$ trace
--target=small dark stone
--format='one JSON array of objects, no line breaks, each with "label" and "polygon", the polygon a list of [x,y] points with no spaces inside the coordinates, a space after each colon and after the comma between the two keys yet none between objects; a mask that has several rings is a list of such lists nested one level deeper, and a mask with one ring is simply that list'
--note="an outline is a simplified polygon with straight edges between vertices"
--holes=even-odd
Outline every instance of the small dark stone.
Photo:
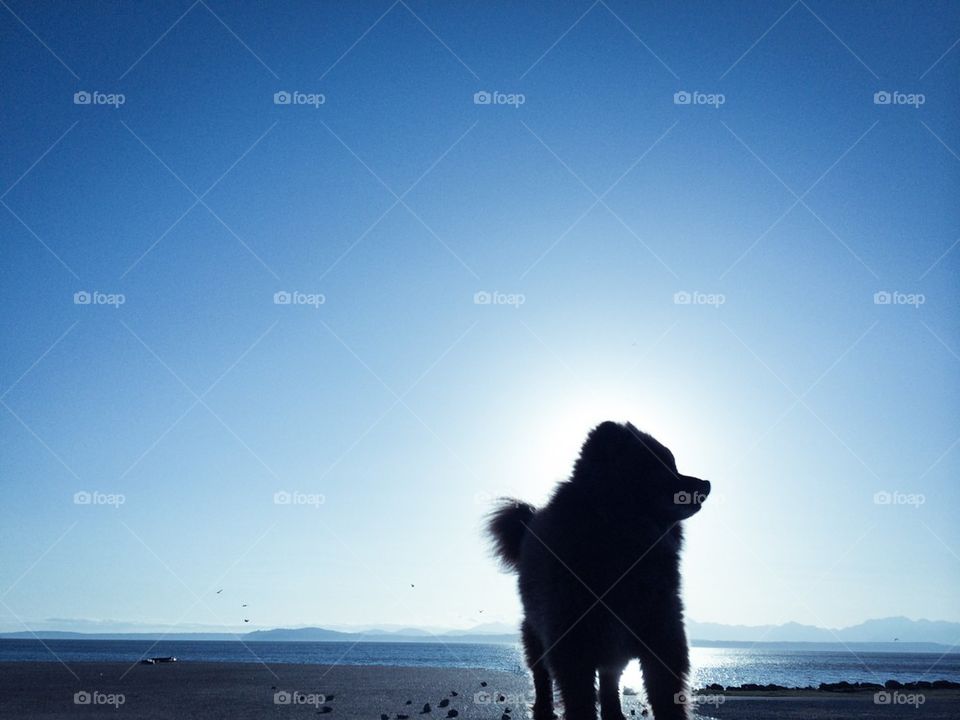
[{"label": "small dark stone", "polygon": [[458,696],[458,692],[453,690],[452,689],[451,693],[450,693],[452,697],[454,697]]},{"label": "small dark stone", "polygon": [[380,716],[380,720],[389,720],[389,716],[386,714],[382,713]]},{"label": "small dark stone", "polygon": [[406,699],[405,705],[410,705],[412,704],[412,700],[408,699],[407,701]]},{"label": "small dark stone", "polygon": [[459,714],[457,710],[455,709],[450,709],[447,714],[446,718],[456,718]]},{"label": "small dark stone", "polygon": [[504,695],[502,694],[500,694],[497,701],[501,703],[504,702],[505,702],[506,699]]},{"label": "small dark stone", "polygon": [[439,707],[443,708],[448,706],[450,701],[448,700],[450,699],[444,698],[446,699],[442,699],[439,703]]},{"label": "small dark stone", "polygon": [[481,687],[485,687],[487,686],[487,682],[485,681],[481,681],[480,683]]},{"label": "small dark stone", "polygon": [[421,712],[421,714],[431,713],[432,709],[430,703],[425,703]]},{"label": "small dark stone", "polygon": [[407,715],[398,713],[396,717],[396,720],[408,720],[409,716]]},{"label": "small dark stone", "polygon": [[325,714],[329,713],[333,711],[333,710],[334,709],[329,706],[324,705],[318,710],[318,714]]}]

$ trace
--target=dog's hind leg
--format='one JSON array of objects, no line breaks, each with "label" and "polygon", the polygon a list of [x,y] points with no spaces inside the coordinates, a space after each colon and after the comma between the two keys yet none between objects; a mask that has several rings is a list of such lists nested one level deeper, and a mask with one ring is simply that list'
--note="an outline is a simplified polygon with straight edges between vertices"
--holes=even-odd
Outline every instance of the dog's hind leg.
[{"label": "dog's hind leg", "polygon": [[526,659],[533,675],[535,694],[535,699],[533,707],[533,720],[552,720],[556,717],[553,706],[553,685],[552,680],[545,664],[543,644],[530,625],[525,620],[521,627]]},{"label": "dog's hind leg", "polygon": [[681,619],[666,623],[658,637],[645,647],[640,657],[647,697],[656,720],[687,720],[689,716],[686,685],[689,672],[689,659],[687,642]]},{"label": "dog's hind leg", "polygon": [[619,691],[619,681],[623,671],[623,667],[617,668],[600,668],[599,673],[599,695],[602,720],[625,720],[622,712]]},{"label": "dog's hind leg", "polygon": [[597,716],[596,702],[597,694],[595,679],[596,672],[595,668],[586,665],[576,658],[562,658],[558,663],[551,658],[551,665],[562,696],[564,707],[564,720],[596,720]]}]

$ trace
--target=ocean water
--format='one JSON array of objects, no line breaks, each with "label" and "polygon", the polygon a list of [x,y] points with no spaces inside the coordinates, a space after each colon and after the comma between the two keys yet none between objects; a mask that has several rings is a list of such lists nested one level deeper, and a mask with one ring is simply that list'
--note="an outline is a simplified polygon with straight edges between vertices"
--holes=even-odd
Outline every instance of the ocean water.
[{"label": "ocean water", "polygon": [[[0,640],[0,661],[41,661],[58,662],[112,661],[136,663],[143,657],[175,656],[181,661],[242,662],[274,664],[293,663],[481,668],[523,674],[526,670],[521,650],[518,645],[445,643],[255,642],[221,641],[63,640],[18,640]],[[817,685],[822,682],[884,682],[889,679],[906,681],[943,679],[960,682],[960,653],[908,653],[778,650],[758,648],[714,648],[692,647],[693,687],[717,683],[726,686],[746,683],[775,684],[791,687]],[[632,663],[623,675],[623,685],[638,689],[643,685],[638,663]]]}]

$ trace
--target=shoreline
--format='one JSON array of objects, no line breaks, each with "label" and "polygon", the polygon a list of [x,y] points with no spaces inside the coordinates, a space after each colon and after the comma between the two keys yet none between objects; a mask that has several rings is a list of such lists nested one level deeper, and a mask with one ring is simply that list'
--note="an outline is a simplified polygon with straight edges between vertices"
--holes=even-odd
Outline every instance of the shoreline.
[{"label": "shoreline", "polygon": [[[110,642],[139,642],[242,643],[285,643],[298,644],[321,643],[360,643],[414,645],[419,644],[444,643],[456,645],[498,645],[517,646],[521,644],[520,634],[446,634],[421,636],[371,633],[367,632],[333,632],[333,636],[304,637],[274,636],[267,634],[274,631],[262,631],[231,633],[90,633],[63,631],[50,631],[24,632],[0,632],[0,641],[49,641],[62,642],[85,641]],[[901,653],[960,654],[960,648],[953,644],[925,641],[907,641],[903,642],[871,641],[834,642],[820,641],[761,641],[707,640],[691,639],[688,644],[692,648],[723,649],[762,649],[774,651],[809,652],[835,652],[854,649],[864,652],[897,654]]]},{"label": "shoreline", "polygon": [[[285,664],[268,667],[260,664],[181,661],[149,665],[111,662],[70,662],[0,662],[0,716],[66,720],[109,712],[121,717],[155,720],[162,718],[228,718],[242,720],[265,717],[302,718],[328,715],[332,718],[383,718],[397,720],[398,716],[468,720],[499,720],[508,706],[517,720],[524,718],[533,694],[528,676],[481,669]],[[954,717],[960,698],[960,688],[886,689],[851,685],[842,690],[753,686],[748,685],[716,692],[717,685],[695,691],[691,698],[696,718],[769,718],[770,702],[777,702],[777,718],[812,718],[905,717],[944,720]],[[623,696],[626,717],[641,717],[645,707],[642,694]],[[874,695],[883,691],[888,697],[878,703]]]}]

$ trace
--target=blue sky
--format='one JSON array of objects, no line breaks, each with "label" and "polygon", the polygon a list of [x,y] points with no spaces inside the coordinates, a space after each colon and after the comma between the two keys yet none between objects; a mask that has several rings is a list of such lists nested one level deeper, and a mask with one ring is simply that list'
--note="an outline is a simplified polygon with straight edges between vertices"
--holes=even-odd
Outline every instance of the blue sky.
[{"label": "blue sky", "polygon": [[[0,9],[3,155],[0,164],[3,295],[0,428],[0,622],[4,628],[103,625],[253,626],[394,624],[462,627],[519,617],[512,578],[497,572],[479,532],[491,498],[506,493],[541,502],[567,471],[585,431],[604,418],[631,420],[672,447],[682,470],[712,480],[715,495],[688,525],[685,594],[691,618],[749,625],[791,621],[838,627],[889,614],[960,621],[960,532],[955,521],[960,463],[960,327],[957,309],[960,13],[951,3],[576,3],[468,3],[257,4],[190,1],[142,7],[114,3],[47,6],[13,0]],[[282,91],[324,96],[322,104],[274,104]],[[318,302],[275,304],[276,292],[297,292]],[[74,104],[77,92],[100,93],[91,104]],[[477,92],[502,93],[490,104],[474,103]]]}]

